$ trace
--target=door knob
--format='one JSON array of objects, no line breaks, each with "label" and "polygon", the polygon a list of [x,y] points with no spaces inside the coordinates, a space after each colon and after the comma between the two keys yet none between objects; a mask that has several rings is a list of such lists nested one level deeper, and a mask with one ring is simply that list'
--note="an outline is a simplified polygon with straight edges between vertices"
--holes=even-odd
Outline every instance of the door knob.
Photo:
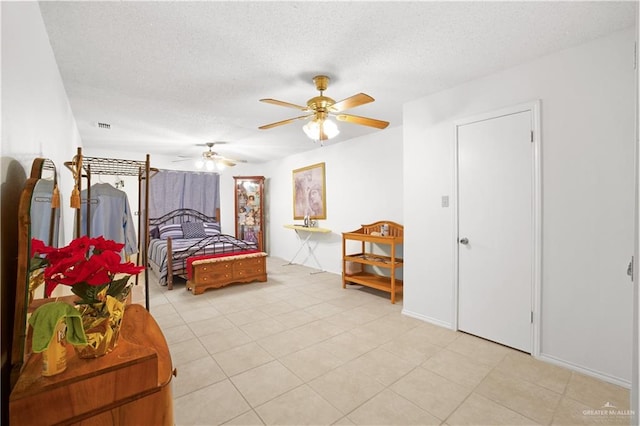
[{"label": "door knob", "polygon": [[465,238],[460,239],[459,242],[464,245],[467,245],[469,242],[468,238],[465,237]]}]

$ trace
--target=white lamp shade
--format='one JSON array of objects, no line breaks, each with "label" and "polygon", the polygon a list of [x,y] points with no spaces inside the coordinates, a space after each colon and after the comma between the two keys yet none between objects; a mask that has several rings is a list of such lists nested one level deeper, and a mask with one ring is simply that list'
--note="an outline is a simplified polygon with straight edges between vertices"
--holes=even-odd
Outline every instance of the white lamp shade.
[{"label": "white lamp shade", "polygon": [[[303,126],[303,130],[307,136],[311,139],[316,141],[320,140],[320,120],[312,120]],[[328,119],[324,119],[323,124],[323,129],[327,139],[331,139],[339,134],[339,130],[335,122]]]}]

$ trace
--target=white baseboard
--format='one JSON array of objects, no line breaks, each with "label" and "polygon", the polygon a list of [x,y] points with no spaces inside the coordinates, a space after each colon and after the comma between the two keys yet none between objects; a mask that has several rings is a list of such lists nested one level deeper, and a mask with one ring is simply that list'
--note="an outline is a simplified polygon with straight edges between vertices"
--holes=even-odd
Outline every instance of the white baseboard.
[{"label": "white baseboard", "polygon": [[631,388],[631,382],[627,380],[616,377],[594,370],[559,359],[547,354],[542,353],[536,358],[538,359],[562,367],[578,372],[585,375],[629,389]]},{"label": "white baseboard", "polygon": [[445,322],[441,320],[433,318],[404,309],[400,312],[404,315],[420,320],[439,326],[450,329],[454,329],[451,323]]}]

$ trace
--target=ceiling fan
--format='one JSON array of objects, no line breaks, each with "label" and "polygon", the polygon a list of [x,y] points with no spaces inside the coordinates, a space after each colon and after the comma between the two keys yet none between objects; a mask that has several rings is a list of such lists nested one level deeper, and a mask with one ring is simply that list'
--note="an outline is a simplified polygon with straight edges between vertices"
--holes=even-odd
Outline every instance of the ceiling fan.
[{"label": "ceiling fan", "polygon": [[[227,158],[212,150],[213,146],[217,144],[222,144],[226,142],[208,142],[203,145],[198,146],[207,146],[208,150],[202,152],[201,157],[196,159],[195,166],[199,169],[205,168],[210,171],[217,169],[220,171],[226,167],[232,167],[239,163],[243,163],[247,161]],[[183,159],[174,161],[182,161],[187,160],[187,158]]]},{"label": "ceiling fan", "polygon": [[299,105],[268,98],[259,100],[263,102],[296,109],[309,113],[304,115],[258,127],[263,130],[291,123],[297,120],[312,118],[303,128],[309,138],[316,140],[324,141],[337,135],[339,131],[335,123],[328,118],[333,115],[337,120],[382,129],[388,126],[390,122],[343,113],[342,111],[375,101],[372,97],[362,92],[337,102],[323,94],[327,88],[330,78],[324,75],[316,75],[313,80],[320,95],[308,100],[306,106]]}]

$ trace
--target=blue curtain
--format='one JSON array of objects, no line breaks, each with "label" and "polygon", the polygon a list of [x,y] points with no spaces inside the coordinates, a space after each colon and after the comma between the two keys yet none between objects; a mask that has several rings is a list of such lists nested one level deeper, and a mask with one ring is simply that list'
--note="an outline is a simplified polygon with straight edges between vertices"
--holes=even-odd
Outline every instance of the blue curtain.
[{"label": "blue curtain", "polygon": [[219,178],[218,173],[198,172],[189,172],[169,170],[161,170],[150,179],[149,217],[158,217],[177,209],[188,208],[196,210],[209,216],[215,216],[216,209],[220,207]]}]

